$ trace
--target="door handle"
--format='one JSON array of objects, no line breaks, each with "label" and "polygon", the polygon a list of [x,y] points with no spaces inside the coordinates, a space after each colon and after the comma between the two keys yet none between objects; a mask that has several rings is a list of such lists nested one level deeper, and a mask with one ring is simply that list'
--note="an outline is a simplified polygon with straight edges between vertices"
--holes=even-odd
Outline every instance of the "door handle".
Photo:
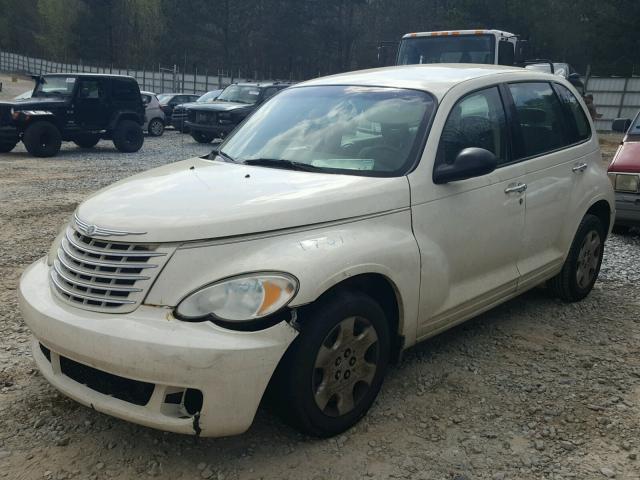
[{"label": "door handle", "polygon": [[505,194],[516,193],[522,193],[526,191],[527,189],[527,185],[522,183],[517,183],[517,184],[510,186],[505,189]]},{"label": "door handle", "polygon": [[572,170],[575,173],[581,173],[585,171],[586,170],[588,166],[587,164],[583,162],[573,167]]}]

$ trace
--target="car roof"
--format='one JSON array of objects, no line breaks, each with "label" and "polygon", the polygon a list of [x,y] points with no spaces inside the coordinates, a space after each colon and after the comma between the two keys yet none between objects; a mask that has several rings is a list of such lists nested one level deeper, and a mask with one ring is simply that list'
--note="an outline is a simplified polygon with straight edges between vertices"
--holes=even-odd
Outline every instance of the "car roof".
[{"label": "car roof", "polygon": [[523,80],[542,80],[559,79],[553,75],[517,67],[494,65],[468,64],[424,64],[422,65],[411,65],[380,68],[350,72],[319,78],[300,83],[291,88],[298,88],[308,86],[333,85],[347,85],[404,88],[427,91],[433,94],[437,99],[441,99],[451,88],[460,83],[493,75],[510,74],[520,75]]},{"label": "car roof", "polygon": [[67,73],[46,73],[41,75],[46,76],[71,77],[100,77],[105,78],[103,77],[114,78],[121,78],[135,80],[135,78],[131,76],[125,75],[110,74],[94,73],[83,73],[69,72]]},{"label": "car roof", "polygon": [[288,87],[294,84],[292,82],[276,81],[268,81],[266,82],[239,82],[231,85],[245,86],[260,87],[268,87],[277,86]]},{"label": "car roof", "polygon": [[140,93],[146,95],[150,95],[154,96],[157,95],[153,92],[141,90]]}]

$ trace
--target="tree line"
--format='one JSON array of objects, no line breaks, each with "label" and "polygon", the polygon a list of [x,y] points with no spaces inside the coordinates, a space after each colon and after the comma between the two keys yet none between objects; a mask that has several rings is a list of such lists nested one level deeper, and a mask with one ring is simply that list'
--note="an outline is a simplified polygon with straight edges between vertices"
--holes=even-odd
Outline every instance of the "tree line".
[{"label": "tree line", "polygon": [[217,70],[240,72],[247,77],[300,79],[378,65],[377,47],[380,41],[397,41],[404,33],[416,31],[488,28],[510,31],[530,40],[530,55],[570,63],[583,73],[590,64],[593,74],[640,75],[640,36],[637,28],[640,15],[640,3],[636,0],[437,0],[0,0],[0,49],[61,61],[135,68],[177,65],[180,70],[216,73]]}]

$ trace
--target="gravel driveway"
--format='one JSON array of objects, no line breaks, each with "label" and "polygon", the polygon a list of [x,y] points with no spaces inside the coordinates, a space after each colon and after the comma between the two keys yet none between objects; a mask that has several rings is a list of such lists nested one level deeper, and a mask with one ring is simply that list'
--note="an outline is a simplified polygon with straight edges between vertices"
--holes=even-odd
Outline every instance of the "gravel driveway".
[{"label": "gravel driveway", "polygon": [[400,364],[392,368],[378,400],[363,422],[339,438],[320,440],[304,437],[289,429],[267,411],[261,410],[249,432],[235,438],[199,440],[144,428],[99,414],[57,394],[35,370],[29,351],[29,333],[17,310],[15,289],[22,269],[46,252],[59,229],[82,199],[97,189],[139,171],[207,152],[211,147],[197,144],[188,137],[169,130],[162,138],[147,138],[141,153],[129,155],[117,153],[110,142],[102,141],[95,150],[84,151],[65,143],[59,157],[45,160],[31,159],[20,144],[13,153],[0,155],[0,346],[0,477],[11,479],[125,479],[154,477],[172,479],[361,479],[365,478],[450,479],[640,479],[640,420],[640,236],[610,237],[599,283],[586,301],[568,306],[550,297],[544,289],[537,289],[408,351]]}]

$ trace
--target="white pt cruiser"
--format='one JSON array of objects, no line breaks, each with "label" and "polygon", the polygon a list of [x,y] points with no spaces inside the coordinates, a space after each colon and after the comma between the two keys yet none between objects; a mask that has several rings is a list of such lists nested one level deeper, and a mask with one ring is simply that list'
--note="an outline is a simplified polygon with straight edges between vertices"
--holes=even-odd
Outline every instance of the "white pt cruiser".
[{"label": "white pt cruiser", "polygon": [[47,257],[32,264],[22,275],[19,292],[22,313],[34,336],[33,356],[44,377],[64,394],[99,411],[154,428],[204,436],[239,434],[249,428],[265,392],[287,420],[310,435],[331,436],[354,425],[369,409],[379,391],[388,365],[405,349],[543,283],[564,301],[579,301],[590,292],[599,273],[604,244],[614,218],[615,198],[601,161],[597,137],[582,101],[569,83],[559,77],[516,68],[463,65],[415,65],[349,73],[309,81],[284,90],[264,104],[210,155],[170,164],[119,182],[87,198],[55,241]]}]

